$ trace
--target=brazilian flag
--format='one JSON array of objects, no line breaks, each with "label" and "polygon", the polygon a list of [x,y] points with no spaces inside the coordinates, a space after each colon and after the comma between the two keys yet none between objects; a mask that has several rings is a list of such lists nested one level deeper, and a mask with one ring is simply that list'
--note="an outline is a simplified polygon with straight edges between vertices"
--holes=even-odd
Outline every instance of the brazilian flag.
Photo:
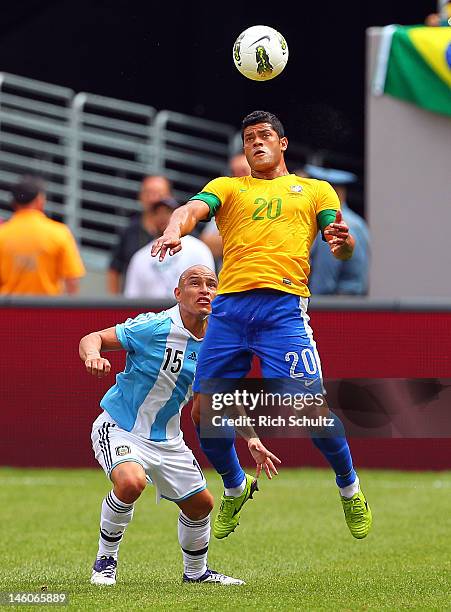
[{"label": "brazilian flag", "polygon": [[383,92],[390,95],[413,103],[427,110],[451,116],[451,27],[397,26],[393,29]]}]

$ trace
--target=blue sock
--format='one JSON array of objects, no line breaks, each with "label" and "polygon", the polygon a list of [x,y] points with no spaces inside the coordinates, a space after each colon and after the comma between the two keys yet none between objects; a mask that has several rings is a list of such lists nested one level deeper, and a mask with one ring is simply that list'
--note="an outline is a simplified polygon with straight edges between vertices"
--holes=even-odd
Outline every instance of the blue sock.
[{"label": "blue sock", "polygon": [[234,444],[235,440],[235,431],[233,427],[225,426],[220,430],[224,437],[214,438],[202,437],[200,433],[200,427],[196,425],[196,429],[199,439],[201,448],[211,464],[222,478],[225,488],[231,488],[238,487],[243,481],[245,474],[240,465]]},{"label": "blue sock", "polygon": [[322,434],[316,433],[312,435],[312,442],[318,448],[335,472],[337,485],[342,488],[350,485],[356,480],[356,473],[353,467],[351,453],[345,435],[344,427],[342,422],[335,414],[330,411],[330,418],[334,418],[334,426],[325,431],[326,437],[317,437]]}]

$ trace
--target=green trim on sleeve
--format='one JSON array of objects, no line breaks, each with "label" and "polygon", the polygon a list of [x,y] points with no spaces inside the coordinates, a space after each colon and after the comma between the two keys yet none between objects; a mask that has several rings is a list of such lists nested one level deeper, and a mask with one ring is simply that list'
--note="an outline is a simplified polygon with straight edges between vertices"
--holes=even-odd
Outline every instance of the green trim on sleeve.
[{"label": "green trim on sleeve", "polygon": [[324,231],[327,226],[335,221],[336,214],[337,210],[330,209],[326,209],[318,213],[316,218],[322,235],[322,238],[325,242]]},{"label": "green trim on sleeve", "polygon": [[208,205],[210,209],[210,211],[207,219],[202,220],[205,221],[210,221],[215,215],[219,209],[221,205],[221,201],[215,194],[207,192],[200,192],[192,197],[191,197],[189,201],[194,200],[198,200],[202,201]]},{"label": "green trim on sleeve", "polygon": [[337,210],[328,209],[322,211],[317,214],[317,220],[321,231],[323,231],[327,226],[335,221]]}]

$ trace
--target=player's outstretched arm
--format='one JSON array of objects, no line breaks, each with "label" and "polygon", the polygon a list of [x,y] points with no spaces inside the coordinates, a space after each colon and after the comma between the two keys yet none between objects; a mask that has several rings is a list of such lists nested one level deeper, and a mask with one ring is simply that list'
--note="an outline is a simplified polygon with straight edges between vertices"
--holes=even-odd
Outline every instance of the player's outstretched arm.
[{"label": "player's outstretched arm", "polygon": [[106,376],[111,372],[111,363],[100,355],[101,351],[122,349],[122,346],[117,338],[115,327],[111,327],[103,330],[90,333],[82,338],[79,345],[79,355],[85,366],[88,373],[99,378]]},{"label": "player's outstretched arm", "polygon": [[191,200],[191,201],[175,210],[172,214],[167,227],[162,236],[154,242],[151,252],[152,257],[156,257],[159,253],[159,261],[163,261],[168,249],[171,256],[175,254],[181,250],[181,237],[191,232],[195,227],[199,221],[207,218],[209,214],[209,206],[204,202],[200,200]]},{"label": "player's outstretched arm", "polygon": [[324,231],[324,235],[327,241],[332,254],[339,260],[346,260],[351,258],[355,247],[355,241],[349,232],[349,228],[344,220],[343,220],[341,211],[339,209],[336,214],[335,222],[327,226]]}]

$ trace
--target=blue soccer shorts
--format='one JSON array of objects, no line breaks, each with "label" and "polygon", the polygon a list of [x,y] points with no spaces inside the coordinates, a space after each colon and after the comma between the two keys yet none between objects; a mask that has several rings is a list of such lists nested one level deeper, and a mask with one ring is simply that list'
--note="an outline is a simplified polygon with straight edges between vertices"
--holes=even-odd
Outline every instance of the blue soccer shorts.
[{"label": "blue soccer shorts", "polygon": [[317,381],[322,389],[322,378],[320,361],[307,313],[308,300],[299,296],[274,290],[258,290],[219,295],[214,299],[206,333],[199,354],[193,391],[201,393],[201,381],[216,379],[245,377],[250,370],[253,353],[260,358],[263,378],[288,378],[309,384]]}]

